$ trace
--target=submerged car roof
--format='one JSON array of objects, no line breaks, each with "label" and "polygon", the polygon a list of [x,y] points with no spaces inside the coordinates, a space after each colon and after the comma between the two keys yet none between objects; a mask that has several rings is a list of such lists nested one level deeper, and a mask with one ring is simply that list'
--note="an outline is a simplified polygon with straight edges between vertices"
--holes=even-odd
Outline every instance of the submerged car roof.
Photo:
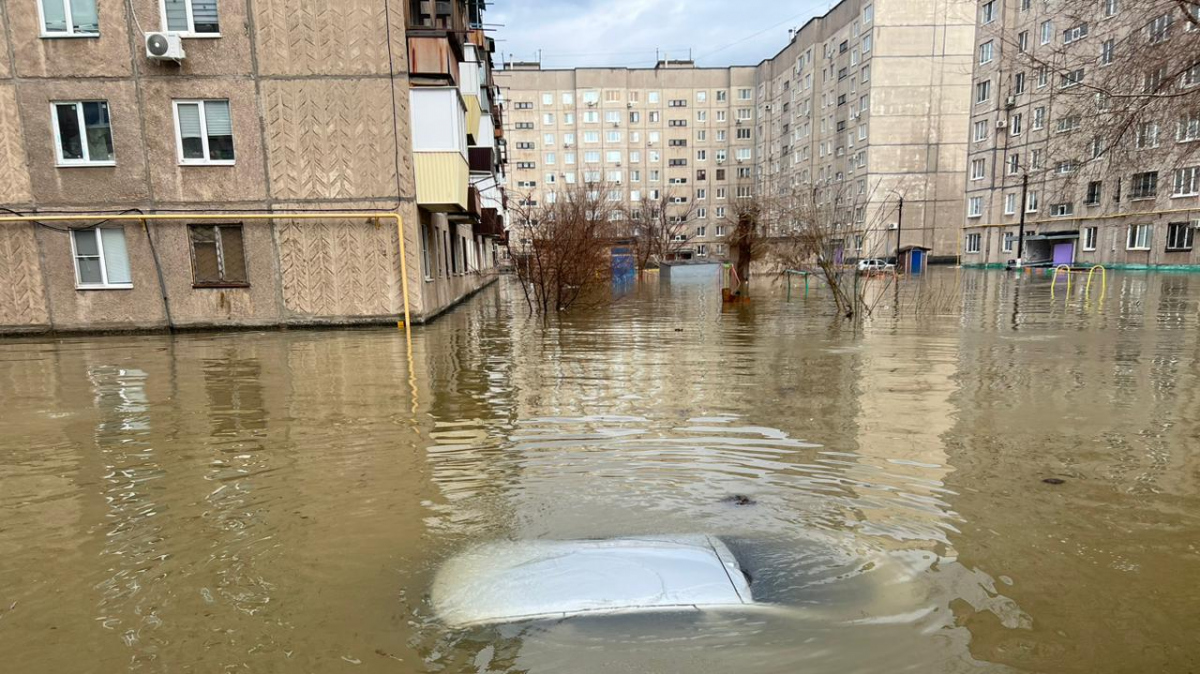
[{"label": "submerged car roof", "polygon": [[451,627],[595,614],[747,607],[754,604],[749,585],[734,555],[719,539],[706,535],[677,535],[596,540],[499,542],[481,545],[449,560],[437,573],[432,592],[433,605],[439,617]]}]

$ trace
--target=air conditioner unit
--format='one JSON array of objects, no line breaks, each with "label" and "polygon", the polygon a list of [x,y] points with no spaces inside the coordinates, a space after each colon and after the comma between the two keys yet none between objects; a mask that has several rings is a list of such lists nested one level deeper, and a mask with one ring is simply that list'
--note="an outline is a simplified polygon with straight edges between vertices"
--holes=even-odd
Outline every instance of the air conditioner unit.
[{"label": "air conditioner unit", "polygon": [[154,60],[169,60],[180,61],[186,58],[180,34],[171,32],[150,32],[145,34],[144,39],[147,58]]},{"label": "air conditioner unit", "polygon": [[996,123],[996,129],[1003,129],[1007,128],[1008,124],[1007,119],[998,119]]},{"label": "air conditioner unit", "polygon": [[1006,108],[1012,108],[1016,106],[1016,95],[1011,95],[1006,98]]},{"label": "air conditioner unit", "polygon": [[632,101],[626,103],[626,107],[628,108],[632,108],[633,106],[633,105]]},{"label": "air conditioner unit", "polygon": [[566,148],[572,148],[574,144],[570,143],[564,143],[563,147]]},{"label": "air conditioner unit", "polygon": [[587,107],[594,107],[596,106],[596,102],[592,101],[589,101],[586,103]]}]

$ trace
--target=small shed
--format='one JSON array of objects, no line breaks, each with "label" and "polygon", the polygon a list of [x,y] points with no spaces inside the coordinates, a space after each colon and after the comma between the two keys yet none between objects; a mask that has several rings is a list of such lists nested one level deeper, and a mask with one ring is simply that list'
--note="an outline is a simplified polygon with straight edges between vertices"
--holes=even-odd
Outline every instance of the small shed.
[{"label": "small shed", "polygon": [[897,270],[909,274],[919,274],[924,272],[927,264],[928,255],[932,248],[922,246],[908,245],[900,248],[897,263]]}]

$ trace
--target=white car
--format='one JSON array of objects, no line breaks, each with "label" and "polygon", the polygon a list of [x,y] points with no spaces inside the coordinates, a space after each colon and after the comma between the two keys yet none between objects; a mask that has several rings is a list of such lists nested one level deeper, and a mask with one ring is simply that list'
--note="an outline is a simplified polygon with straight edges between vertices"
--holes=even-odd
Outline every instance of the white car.
[{"label": "white car", "polygon": [[860,273],[872,273],[888,271],[894,269],[894,265],[881,258],[866,258],[858,260],[857,265],[857,271]]}]

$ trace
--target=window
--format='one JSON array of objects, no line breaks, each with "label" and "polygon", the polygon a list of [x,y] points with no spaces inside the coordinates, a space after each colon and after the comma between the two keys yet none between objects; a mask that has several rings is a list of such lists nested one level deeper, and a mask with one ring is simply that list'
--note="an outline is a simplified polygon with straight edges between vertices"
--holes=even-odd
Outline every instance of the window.
[{"label": "window", "polygon": [[1025,93],[1026,87],[1026,74],[1023,72],[1018,72],[1014,74],[1013,95],[1019,95]]},{"label": "window", "polygon": [[700,226],[696,228],[696,237],[705,237],[707,230],[705,226]]},{"label": "window", "polygon": [[1026,196],[1026,213],[1034,213],[1038,211],[1039,205],[1039,195],[1037,191],[1033,190],[1029,190]]},{"label": "window", "polygon": [[971,180],[981,180],[985,177],[986,167],[986,160],[982,158],[971,160],[971,167],[970,176]]},{"label": "window", "polygon": [[[725,122],[727,119],[727,112],[724,110],[716,110],[716,122]],[[718,131],[718,135],[723,132]]]},{"label": "window", "polygon": [[229,100],[209,100],[205,101],[175,101],[174,105],[179,157],[180,164],[199,164],[232,165],[235,159],[230,108]]},{"label": "window", "polygon": [[696,158],[697,162],[702,162],[706,161],[707,157],[707,150],[701,149],[696,151]]},{"label": "window", "polygon": [[978,254],[981,250],[981,243],[982,235],[977,233],[973,233],[966,236],[966,253],[971,254]]},{"label": "window", "polygon": [[190,37],[203,36],[214,37],[220,34],[217,5],[219,0],[162,0],[161,9],[162,25],[166,26],[166,31],[178,32]]},{"label": "window", "polygon": [[81,36],[99,36],[98,15],[95,0],[39,0],[38,4],[42,37]]},{"label": "window", "polygon": [[1185,70],[1181,76],[1180,86],[1183,88],[1189,88],[1200,84],[1200,64],[1196,64]]},{"label": "window", "polygon": [[1043,65],[1038,68],[1037,73],[1037,88],[1042,88],[1048,86],[1049,76],[1049,71],[1047,67]]},{"label": "window", "polygon": [[1079,129],[1081,121],[1080,115],[1071,115],[1060,119],[1059,119],[1056,126],[1056,131],[1059,133],[1065,133],[1074,131]]},{"label": "window", "polygon": [[574,101],[574,94],[571,92],[563,92],[561,95],[561,103],[564,105],[573,105]]},{"label": "window", "polygon": [[1059,175],[1065,175],[1073,173],[1078,169],[1078,164],[1073,160],[1065,160],[1059,161],[1055,164],[1055,173]]},{"label": "window", "polygon": [[1021,31],[1017,37],[1017,47],[1019,53],[1025,53],[1028,51],[1029,43],[1029,35],[1028,31]]},{"label": "window", "polygon": [[1103,4],[1104,8],[1104,17],[1110,17],[1115,16],[1119,10],[1119,0],[1104,0]]},{"label": "window", "polygon": [[1092,251],[1096,250],[1097,244],[1097,232],[1098,228],[1096,226],[1084,227],[1082,233],[1082,249],[1086,251]]},{"label": "window", "polygon": [[605,135],[606,142],[613,143],[619,143],[621,139],[621,133],[618,131],[608,131]]},{"label": "window", "polygon": [[975,102],[978,104],[982,104],[990,100],[991,88],[991,80],[987,80],[976,83],[976,93]]},{"label": "window", "polygon": [[1042,167],[1042,163],[1043,149],[1032,149],[1030,155],[1029,168],[1033,170],[1040,170]]},{"label": "window", "polygon": [[542,106],[552,106],[554,101],[554,97],[552,93],[542,93]]},{"label": "window", "polygon": [[1054,31],[1052,22],[1047,20],[1041,23],[1040,30],[1040,43],[1043,45],[1049,44],[1052,40],[1053,33]]},{"label": "window", "polygon": [[1002,250],[1006,253],[1011,253],[1016,246],[1017,234],[1012,232],[1004,232],[1003,237]]},{"label": "window", "polygon": [[660,92],[656,91],[650,91],[647,95],[647,99],[648,103],[653,104],[658,104],[660,101]]},{"label": "window", "polygon": [[1180,118],[1177,127],[1177,142],[1187,142],[1200,140],[1200,112],[1194,116],[1184,117]]},{"label": "window", "polygon": [[736,139],[741,140],[747,140],[751,138],[751,130],[748,128],[737,128],[736,131]]},{"label": "window", "polygon": [[983,5],[981,9],[981,23],[985,25],[993,22],[996,17],[996,4],[995,0],[991,0]]},{"label": "window", "polygon": [[106,101],[54,102],[52,120],[56,144],[57,164],[61,166],[110,166],[115,164],[109,109]]},{"label": "window", "polygon": [[678,119],[668,120],[668,127],[687,127],[687,120]]},{"label": "window", "polygon": [[[706,200],[706,189],[702,188],[695,189],[695,200]],[[704,179],[700,178],[698,175],[698,179]]]},{"label": "window", "polygon": [[983,204],[983,198],[979,196],[969,197],[968,204],[968,216],[973,218],[982,216]]},{"label": "window", "polygon": [[1194,230],[1191,223],[1185,222],[1168,223],[1166,251],[1189,251],[1193,248]]},{"label": "window", "polygon": [[1046,107],[1040,106],[1034,109],[1033,114],[1032,129],[1037,130],[1043,129],[1045,125]]},{"label": "window", "polygon": [[870,52],[872,48],[872,34],[867,34],[862,37],[861,44],[861,48],[864,55]]},{"label": "window", "polygon": [[1158,124],[1155,122],[1146,122],[1138,125],[1136,133],[1136,147],[1140,150],[1158,148]]},{"label": "window", "polygon": [[600,152],[597,150],[592,150],[590,151],[586,151],[584,155],[584,163],[600,163]]},{"label": "window", "polygon": [[621,98],[619,90],[604,90],[604,98],[606,102],[619,102]]},{"label": "window", "polygon": [[76,275],[77,288],[132,288],[132,280],[124,230],[116,227],[73,230],[71,239]]},{"label": "window", "polygon": [[1114,52],[1115,48],[1113,39],[1108,39],[1103,42],[1101,46],[1101,50],[1100,65],[1108,65],[1112,63],[1114,59]]},{"label": "window", "polygon": [[574,165],[576,162],[576,152],[564,152],[564,164],[569,165]]},{"label": "window", "polygon": [[1155,44],[1164,41],[1169,37],[1169,33],[1173,18],[1169,12],[1153,19],[1147,26],[1149,42]]},{"label": "window", "polygon": [[1154,198],[1157,194],[1157,183],[1158,175],[1157,171],[1134,173],[1132,179],[1130,198],[1134,199],[1145,198]]},{"label": "window", "polygon": [[736,151],[736,157],[738,161],[746,161],[751,159],[751,148],[738,148]]},{"label": "window", "polygon": [[605,122],[612,124],[618,124],[620,120],[620,111],[606,111],[605,114]]},{"label": "window", "polygon": [[637,150],[631,150],[629,153],[629,159],[630,163],[640,163],[641,159],[641,151]]},{"label": "window", "polygon": [[1128,231],[1127,246],[1127,250],[1149,250],[1151,242],[1151,224],[1135,224],[1129,226]]},{"label": "window", "polygon": [[707,110],[697,110],[696,116],[697,122],[707,122]]},{"label": "window", "polygon": [[993,60],[993,41],[990,40],[978,46],[978,50],[979,64],[981,65],[989,63]]},{"label": "window", "polygon": [[1019,153],[1009,153],[1007,164],[1008,166],[1008,175],[1014,175],[1020,172]]},{"label": "window", "polygon": [[1174,185],[1173,196],[1195,196],[1200,193],[1200,166],[1192,166],[1176,169],[1174,172]]},{"label": "window", "polygon": [[1069,44],[1084,38],[1088,36],[1088,24],[1084,23],[1066,29],[1063,33],[1063,44]]},{"label": "window", "polygon": [[599,92],[592,90],[594,91],[584,91],[582,98],[585,104],[594,104],[599,102]]},{"label": "window", "polygon": [[675,159],[668,159],[668,166],[672,167],[687,166],[687,159],[679,158]]},{"label": "window", "polygon": [[1085,199],[1085,205],[1097,205],[1100,203],[1102,196],[1102,181],[1090,181],[1087,187],[1087,191]]},{"label": "window", "polygon": [[598,131],[585,131],[583,134],[583,139],[584,143],[598,143],[600,138]]},{"label": "window", "polygon": [[1060,78],[1060,88],[1069,88],[1081,84],[1084,76],[1084,69],[1079,68],[1061,74]]},{"label": "window", "polygon": [[545,113],[543,117],[543,125],[553,125],[555,121],[555,117],[553,113]]},{"label": "window", "polygon": [[991,120],[978,120],[974,122],[973,129],[973,140],[976,142],[985,141],[988,137],[988,127]]},{"label": "window", "polygon": [[198,287],[209,286],[241,286],[248,285],[248,281],[243,240],[243,228],[241,224],[232,224],[210,225],[188,225],[191,244],[191,254],[194,278],[193,285]]},{"label": "window", "polygon": [[552,152],[544,153],[544,161],[543,159],[545,165],[554,165],[556,162],[556,153]]},{"label": "window", "polygon": [[660,120],[660,113],[657,111],[651,111],[649,114],[649,122],[654,123],[658,123]]},{"label": "window", "polygon": [[697,103],[702,103],[706,102],[707,98],[707,91],[696,91],[695,94],[695,99]]},{"label": "window", "polygon": [[1013,114],[1009,122],[1010,136],[1017,136],[1022,133],[1023,117],[1021,113]]},{"label": "window", "polygon": [[716,93],[716,102],[723,102],[727,101],[727,91],[722,90],[718,90]]},{"label": "window", "polygon": [[863,25],[868,25],[872,22],[873,18],[873,5],[866,5],[862,11],[862,19]]},{"label": "window", "polygon": [[1057,203],[1050,206],[1050,215],[1056,217],[1061,217],[1073,215],[1074,211],[1073,207],[1073,203]]},{"label": "window", "polygon": [[583,123],[599,123],[599,112],[592,110],[583,112]]},{"label": "window", "polygon": [[518,101],[513,103],[514,109],[518,110],[533,109],[533,102],[524,102]]},{"label": "window", "polygon": [[1009,193],[1005,194],[1004,207],[1004,215],[1010,215],[1015,214],[1017,205],[1017,193]]},{"label": "window", "polygon": [[742,88],[738,90],[738,100],[742,100],[744,101],[751,100],[751,96],[752,90],[748,88]]}]

